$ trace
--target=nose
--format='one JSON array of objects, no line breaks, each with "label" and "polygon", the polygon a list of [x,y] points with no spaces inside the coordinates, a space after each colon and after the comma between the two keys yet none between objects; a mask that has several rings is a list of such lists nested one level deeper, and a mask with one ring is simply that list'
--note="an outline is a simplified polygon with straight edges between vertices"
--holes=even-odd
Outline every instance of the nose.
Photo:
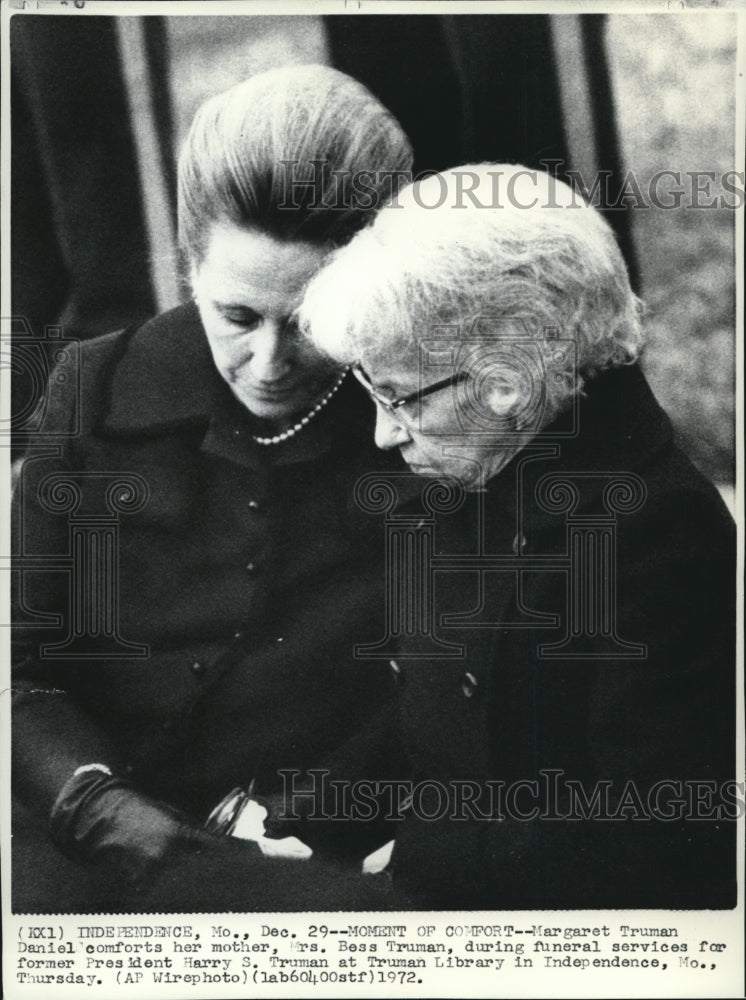
[{"label": "nose", "polygon": [[377,404],[377,415],[375,433],[375,442],[378,447],[385,450],[400,446],[411,440],[410,434],[407,428],[396,420],[393,415]]},{"label": "nose", "polygon": [[265,321],[259,330],[255,331],[251,339],[251,371],[255,379],[265,382],[271,382],[276,381],[287,373],[291,366],[293,349],[292,338],[288,335],[285,322],[276,321]]}]

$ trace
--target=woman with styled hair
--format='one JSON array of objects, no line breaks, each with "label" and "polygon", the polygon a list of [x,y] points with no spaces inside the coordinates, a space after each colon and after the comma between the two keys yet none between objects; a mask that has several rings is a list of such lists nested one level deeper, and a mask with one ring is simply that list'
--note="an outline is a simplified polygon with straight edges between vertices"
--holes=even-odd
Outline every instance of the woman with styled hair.
[{"label": "woman with styled hair", "polygon": [[656,401],[638,365],[643,339],[639,307],[612,232],[604,218],[558,179],[514,165],[484,164],[456,168],[410,186],[316,276],[308,287],[299,319],[317,348],[339,363],[351,364],[376,405],[376,441],[382,449],[397,449],[414,474],[424,477],[417,517],[400,493],[401,478],[371,477],[358,487],[362,505],[390,519],[390,619],[383,646],[395,660],[402,693],[401,728],[413,781],[410,812],[396,838],[391,864],[395,882],[425,908],[725,908],[735,905],[735,820],[743,808],[734,779],[735,550],[733,523],[718,493],[675,445],[670,422]]},{"label": "woman with styled hair", "polygon": [[[330,765],[340,775],[372,769],[364,733],[390,697],[388,671],[356,662],[352,647],[377,627],[382,551],[352,499],[356,478],[382,463],[372,444],[366,399],[355,381],[300,338],[292,317],[307,283],[329,254],[358,231],[411,167],[411,147],[396,120],[362,85],[328,66],[292,66],[263,73],[206,102],[194,119],[179,164],[179,227],[194,300],[141,326],[86,342],[71,360],[81,378],[51,378],[45,431],[63,441],[54,456],[26,461],[14,501],[24,551],[40,557],[41,570],[25,574],[18,596],[18,621],[43,622],[15,629],[14,793],[25,811],[16,825],[14,907],[25,912],[138,910],[261,910],[350,906],[357,900],[319,866],[272,859],[288,852],[262,837],[249,844],[204,832],[205,819],[236,785],[268,798],[282,791],[282,775]],[[91,536],[84,556],[69,542],[82,515]],[[229,803],[210,828],[229,831],[237,813]],[[359,842],[340,845],[341,852],[361,858],[368,848],[363,831]],[[98,547],[95,519],[117,526]],[[292,840],[287,849],[307,855],[304,846]]]}]

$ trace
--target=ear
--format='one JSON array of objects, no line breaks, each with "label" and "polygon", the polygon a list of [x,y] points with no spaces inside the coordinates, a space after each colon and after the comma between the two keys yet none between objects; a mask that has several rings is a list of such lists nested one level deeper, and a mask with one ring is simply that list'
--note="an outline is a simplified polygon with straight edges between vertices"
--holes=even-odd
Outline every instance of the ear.
[{"label": "ear", "polygon": [[526,392],[525,377],[519,372],[506,367],[491,373],[488,385],[484,386],[483,397],[486,404],[499,419],[503,420],[515,417],[524,407],[526,400]]}]

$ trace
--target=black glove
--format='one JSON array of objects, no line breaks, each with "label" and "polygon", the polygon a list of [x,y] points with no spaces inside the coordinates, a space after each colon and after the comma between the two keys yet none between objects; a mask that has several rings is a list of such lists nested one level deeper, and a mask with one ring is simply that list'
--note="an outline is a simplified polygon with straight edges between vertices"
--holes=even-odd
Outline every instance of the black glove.
[{"label": "black glove", "polygon": [[168,805],[141,794],[127,781],[98,770],[91,770],[76,774],[65,783],[50,813],[50,829],[53,840],[65,854],[76,859],[91,862],[104,862],[111,866],[129,882],[138,883],[165,856],[175,850],[191,851],[213,846],[217,839],[191,825],[184,815]]}]

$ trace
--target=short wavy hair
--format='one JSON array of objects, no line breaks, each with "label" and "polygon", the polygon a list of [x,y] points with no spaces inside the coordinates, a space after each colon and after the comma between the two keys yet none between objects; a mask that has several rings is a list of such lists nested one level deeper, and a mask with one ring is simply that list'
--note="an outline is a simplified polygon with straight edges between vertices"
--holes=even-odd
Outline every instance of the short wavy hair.
[{"label": "short wavy hair", "polygon": [[[641,305],[630,286],[627,268],[610,226],[596,209],[582,202],[571,188],[549,175],[510,164],[476,164],[456,168],[406,187],[397,200],[382,210],[372,226],[335,254],[309,285],[299,313],[300,324],[321,350],[342,363],[396,357],[416,371],[418,343],[435,335],[435,327],[458,327],[460,338],[467,338],[477,320],[517,336],[529,335],[548,357],[542,370],[554,372],[545,387],[548,419],[562,410],[588,379],[605,369],[634,362],[642,350]],[[575,341],[575,359],[567,351],[564,365],[557,370],[553,336]],[[434,201],[436,182],[441,194]]]},{"label": "short wavy hair", "polygon": [[[196,114],[181,153],[178,174],[178,212],[181,249],[190,265],[201,264],[213,222],[227,222],[258,229],[278,238],[342,245],[370,219],[372,205],[380,205],[391,196],[396,175],[412,171],[412,146],[396,119],[363,85],[338,70],[320,64],[280,67],[257,75],[206,101]],[[340,183],[365,173],[369,199],[354,199],[340,192]]]}]

